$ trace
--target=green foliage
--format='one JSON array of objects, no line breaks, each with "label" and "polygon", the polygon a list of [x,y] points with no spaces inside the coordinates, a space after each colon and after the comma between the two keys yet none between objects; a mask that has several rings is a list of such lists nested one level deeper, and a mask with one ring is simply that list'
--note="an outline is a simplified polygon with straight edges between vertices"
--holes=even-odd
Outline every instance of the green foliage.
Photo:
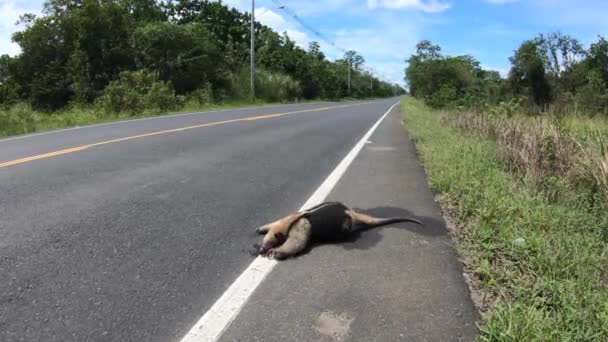
[{"label": "green foliage", "polygon": [[597,43],[592,43],[588,53],[588,57],[585,62],[589,70],[595,70],[600,73],[601,77],[604,81],[604,82],[608,82],[608,40],[599,35]]},{"label": "green foliage", "polygon": [[580,104],[581,108],[589,113],[600,114],[608,114],[608,92],[606,84],[602,79],[600,73],[595,70],[589,74],[586,84],[579,89],[575,100]]},{"label": "green foliage", "polygon": [[134,115],[141,112],[148,111],[159,113],[165,111],[176,109],[178,106],[178,101],[169,82],[158,80],[157,76],[152,72],[145,70],[138,70],[140,71],[126,72],[121,73],[116,81],[111,82],[105,90],[103,94],[98,100],[98,105],[104,112],[111,113],[120,113],[124,112]]},{"label": "green foliage", "polygon": [[137,52],[136,59],[138,67],[154,70],[158,71],[160,79],[171,82],[174,86],[177,93],[182,94],[192,91],[206,83],[215,83],[218,79],[217,71],[223,64],[219,50],[211,41],[210,34],[201,23],[191,23],[178,25],[167,22],[152,22],[136,29],[133,34],[133,44]]},{"label": "green foliage", "polygon": [[582,78],[581,70],[577,67],[586,56],[586,52],[578,40],[568,35],[564,35],[560,32],[553,32],[546,35],[541,34],[532,41],[536,47],[543,60],[543,65],[546,70],[546,76],[550,84],[555,97],[557,98],[561,93],[568,92],[574,92],[577,86],[584,82],[584,78]]},{"label": "green foliage", "polygon": [[35,129],[35,121],[34,114],[30,106],[25,104],[18,104],[6,110],[0,109],[0,136],[3,136],[15,134],[23,134],[33,132]]},{"label": "green foliage", "polygon": [[350,50],[346,52],[344,56],[344,60],[348,61],[353,68],[358,69],[363,65],[365,64],[365,60],[363,56],[360,55],[360,54],[353,50]]},{"label": "green foliage", "polygon": [[293,101],[298,99],[301,95],[301,88],[300,84],[288,75],[270,72],[263,70],[256,70],[256,92],[258,97],[266,101],[274,102],[285,101]]},{"label": "green foliage", "polygon": [[428,41],[421,41],[417,46],[417,52],[408,59],[409,64],[406,70],[406,78],[410,86],[411,95],[422,98],[430,105],[437,108],[471,106],[480,101],[479,96],[480,88],[484,88],[485,83],[494,87],[497,82],[495,75],[480,68],[479,62],[470,56],[447,57],[442,55],[440,47],[433,45]]},{"label": "green foliage", "polygon": [[[301,88],[300,84],[288,75],[261,69],[256,69],[255,78],[256,94],[256,98],[271,102],[290,101],[294,101],[301,97]],[[237,97],[247,97],[250,93],[250,69],[243,68],[239,71],[231,74],[230,78],[231,86],[230,88],[233,95]]]},{"label": "green foliage", "polygon": [[551,99],[551,88],[546,76],[543,58],[539,51],[537,43],[530,41],[525,41],[516,52],[514,56],[510,58],[512,66],[509,76],[509,83],[512,90],[515,95],[527,95],[536,105],[541,106],[549,103]]},{"label": "green foliage", "polygon": [[442,55],[440,47],[426,40],[418,42],[416,53],[406,61],[405,78],[409,85],[411,94],[423,100],[429,105],[436,108],[470,108],[485,110],[489,107],[502,105],[513,99],[523,99],[522,105],[518,109],[529,113],[550,112],[562,115],[571,113],[608,114],[608,103],[606,99],[608,83],[608,41],[600,35],[587,51],[577,39],[559,32],[554,32],[524,41],[509,59],[512,64],[507,79],[502,79],[497,72],[482,69],[478,61],[470,56],[451,57]]},{"label": "green foliage", "polygon": [[513,115],[521,110],[521,104],[524,98],[513,98],[508,101],[501,101],[495,106],[489,108],[489,114],[496,117],[505,117],[509,118],[513,116]]},{"label": "green foliage", "polygon": [[0,57],[0,107],[6,107],[14,104],[18,97],[18,86],[16,85],[14,80],[10,77],[11,73],[11,69],[14,65],[14,59],[5,54]]},{"label": "green foliage", "polygon": [[195,100],[198,105],[202,105],[203,106],[212,104],[215,102],[212,85],[210,83],[206,83],[203,87],[197,89],[190,93],[190,97]]}]

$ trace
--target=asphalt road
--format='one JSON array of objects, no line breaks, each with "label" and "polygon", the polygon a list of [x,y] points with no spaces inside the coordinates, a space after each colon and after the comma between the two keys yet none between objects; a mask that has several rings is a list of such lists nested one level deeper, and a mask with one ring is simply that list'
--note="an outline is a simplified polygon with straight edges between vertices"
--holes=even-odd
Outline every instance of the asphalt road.
[{"label": "asphalt road", "polygon": [[164,117],[94,126],[30,136],[0,140],[0,298],[0,341],[178,341],[254,258],[247,251],[260,238],[251,231],[255,226],[299,208],[359,139],[397,99],[367,102],[300,104]]}]

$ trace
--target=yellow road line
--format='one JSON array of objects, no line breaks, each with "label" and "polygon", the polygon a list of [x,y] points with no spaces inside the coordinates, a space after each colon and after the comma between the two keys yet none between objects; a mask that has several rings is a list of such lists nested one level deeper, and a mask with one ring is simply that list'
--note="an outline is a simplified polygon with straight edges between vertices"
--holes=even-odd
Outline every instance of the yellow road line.
[{"label": "yellow road line", "polygon": [[370,102],[357,103],[359,104],[344,105],[294,111],[281,113],[241,118],[221,121],[183,127],[137,135],[105,141],[84,145],[37,155],[0,163],[0,168],[29,162],[41,159],[49,158],[60,155],[78,152],[97,146],[109,144],[131,140],[158,135],[179,132],[199,128],[244,121],[250,121],[268,119],[289,115],[307,112],[330,110],[331,109],[357,106],[372,103]]}]

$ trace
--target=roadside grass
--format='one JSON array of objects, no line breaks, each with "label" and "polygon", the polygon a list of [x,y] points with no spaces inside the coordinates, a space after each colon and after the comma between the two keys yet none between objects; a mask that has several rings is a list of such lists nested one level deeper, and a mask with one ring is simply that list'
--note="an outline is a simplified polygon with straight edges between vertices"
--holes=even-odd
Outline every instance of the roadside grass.
[{"label": "roadside grass", "polygon": [[94,106],[71,106],[59,111],[52,113],[47,113],[34,110],[29,105],[21,103],[13,106],[7,109],[0,109],[0,137],[5,137],[17,135],[72,127],[77,126],[156,116],[177,114],[191,112],[237,108],[258,105],[264,105],[281,104],[278,102],[269,102],[258,100],[240,99],[227,101],[217,104],[202,105],[192,102],[187,102],[180,110],[168,112],[149,110],[135,114],[127,113],[107,113]]},{"label": "roadside grass", "polygon": [[586,135],[588,131],[593,130],[597,130],[608,134],[608,121],[605,117],[601,116],[597,116],[591,117],[592,116],[574,115],[569,115],[563,117],[560,121],[560,125],[567,131],[574,133],[577,137],[582,137]]},{"label": "roadside grass", "polygon": [[[34,110],[28,104],[20,103],[6,109],[0,108],[0,137],[8,137],[16,135],[32,133],[78,126],[149,117],[156,116],[225,109],[235,109],[252,106],[287,104],[292,102],[272,102],[260,100],[242,99],[232,99],[217,103],[202,105],[195,101],[188,101],[177,111],[166,111],[146,110],[136,114],[128,113],[107,113],[94,106],[84,106],[74,105],[53,113],[47,113]],[[319,99],[303,100],[296,103],[308,103],[324,101]],[[348,100],[340,99],[333,102],[343,102]]]},{"label": "roadside grass", "polygon": [[[505,163],[504,149],[498,141],[453,128],[445,121],[448,114],[431,110],[419,101],[410,97],[402,99],[402,111],[405,124],[418,149],[420,160],[424,164],[431,187],[436,193],[446,216],[477,307],[482,311],[478,340],[483,341],[608,341],[608,255],[606,239],[608,216],[604,202],[589,199],[597,194],[597,189],[572,184],[558,177],[546,182],[510,169]],[[559,192],[560,196],[547,196],[552,192]]]}]

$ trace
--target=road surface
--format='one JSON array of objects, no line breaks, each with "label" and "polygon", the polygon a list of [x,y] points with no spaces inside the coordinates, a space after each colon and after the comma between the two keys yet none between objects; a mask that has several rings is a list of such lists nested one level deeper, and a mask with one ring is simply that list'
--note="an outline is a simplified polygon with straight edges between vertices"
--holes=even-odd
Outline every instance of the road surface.
[{"label": "road surface", "polygon": [[[299,208],[398,98],[377,101],[297,104],[180,115],[99,125],[0,140],[0,341],[180,341],[254,260],[247,250],[261,239],[251,229]],[[381,213],[412,213],[430,225],[426,231],[407,224],[370,232],[351,244],[318,246],[302,257],[277,265],[243,305],[232,324],[226,326],[220,341],[349,339],[354,340],[471,340],[476,316],[454,252],[450,249],[441,217],[400,121],[397,106],[380,124],[329,196],[352,205]]]}]

